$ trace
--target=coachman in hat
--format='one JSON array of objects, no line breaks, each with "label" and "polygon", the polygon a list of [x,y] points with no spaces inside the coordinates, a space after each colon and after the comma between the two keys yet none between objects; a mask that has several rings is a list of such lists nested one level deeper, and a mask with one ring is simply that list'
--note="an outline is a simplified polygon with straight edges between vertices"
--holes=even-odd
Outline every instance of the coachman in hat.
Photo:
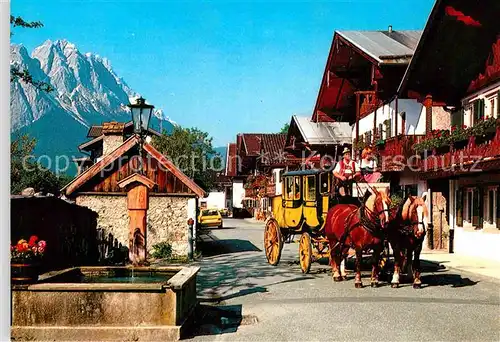
[{"label": "coachman in hat", "polygon": [[333,171],[333,174],[339,184],[339,190],[342,188],[341,195],[345,196],[346,195],[351,196],[352,192],[352,187],[353,181],[361,175],[359,165],[355,161],[351,159],[351,153],[350,149],[346,147],[342,153],[343,157],[336,165]]}]

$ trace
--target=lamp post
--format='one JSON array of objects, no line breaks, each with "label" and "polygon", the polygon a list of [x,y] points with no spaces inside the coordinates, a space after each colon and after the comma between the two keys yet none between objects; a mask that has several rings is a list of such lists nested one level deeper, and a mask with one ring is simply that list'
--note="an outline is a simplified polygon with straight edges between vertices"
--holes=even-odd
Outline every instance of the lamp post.
[{"label": "lamp post", "polygon": [[148,131],[151,115],[155,106],[147,104],[146,103],[145,99],[141,97],[137,99],[135,104],[129,104],[128,106],[131,111],[133,125],[133,129],[134,133],[138,135],[140,139],[139,149],[140,163],[140,172],[142,175],[144,171],[143,168],[142,152],[144,141]]}]

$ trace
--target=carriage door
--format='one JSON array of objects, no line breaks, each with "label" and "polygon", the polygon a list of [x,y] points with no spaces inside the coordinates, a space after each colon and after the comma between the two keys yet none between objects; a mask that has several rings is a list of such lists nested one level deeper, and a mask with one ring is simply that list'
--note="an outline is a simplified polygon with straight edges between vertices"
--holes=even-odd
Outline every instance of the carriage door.
[{"label": "carriage door", "polygon": [[290,176],[285,178],[285,192],[284,196],[285,198],[283,207],[285,211],[284,216],[285,223],[288,228],[293,228],[298,226],[301,224],[302,210],[302,191],[301,176]]},{"label": "carriage door", "polygon": [[306,224],[310,227],[318,227],[320,223],[319,223],[317,211],[317,186],[316,182],[317,176],[313,175],[303,176],[303,193],[304,197],[303,214]]}]

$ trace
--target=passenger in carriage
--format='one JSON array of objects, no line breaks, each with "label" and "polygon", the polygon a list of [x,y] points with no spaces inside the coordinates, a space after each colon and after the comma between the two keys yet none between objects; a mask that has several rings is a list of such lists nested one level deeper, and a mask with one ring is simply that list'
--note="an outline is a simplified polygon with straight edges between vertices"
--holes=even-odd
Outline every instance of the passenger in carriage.
[{"label": "passenger in carriage", "polygon": [[333,171],[333,175],[338,181],[339,185],[338,187],[342,196],[352,196],[352,185],[355,179],[360,177],[360,168],[358,163],[351,159],[351,152],[349,148],[344,148],[342,153],[343,157],[336,165]]},{"label": "passenger in carriage", "polygon": [[379,181],[382,176],[383,175],[379,172],[374,171],[377,167],[377,161],[372,149],[373,148],[367,147],[363,149],[361,156],[362,160],[361,161],[361,172],[364,178],[367,183],[375,183]]}]

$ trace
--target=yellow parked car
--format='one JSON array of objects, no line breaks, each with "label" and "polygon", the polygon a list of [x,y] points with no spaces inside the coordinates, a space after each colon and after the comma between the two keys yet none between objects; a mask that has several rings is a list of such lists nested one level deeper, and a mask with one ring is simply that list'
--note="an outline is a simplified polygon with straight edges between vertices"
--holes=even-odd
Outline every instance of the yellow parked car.
[{"label": "yellow parked car", "polygon": [[222,217],[218,209],[203,209],[201,212],[199,219],[200,225],[202,227],[215,227],[222,228],[223,226]]}]

